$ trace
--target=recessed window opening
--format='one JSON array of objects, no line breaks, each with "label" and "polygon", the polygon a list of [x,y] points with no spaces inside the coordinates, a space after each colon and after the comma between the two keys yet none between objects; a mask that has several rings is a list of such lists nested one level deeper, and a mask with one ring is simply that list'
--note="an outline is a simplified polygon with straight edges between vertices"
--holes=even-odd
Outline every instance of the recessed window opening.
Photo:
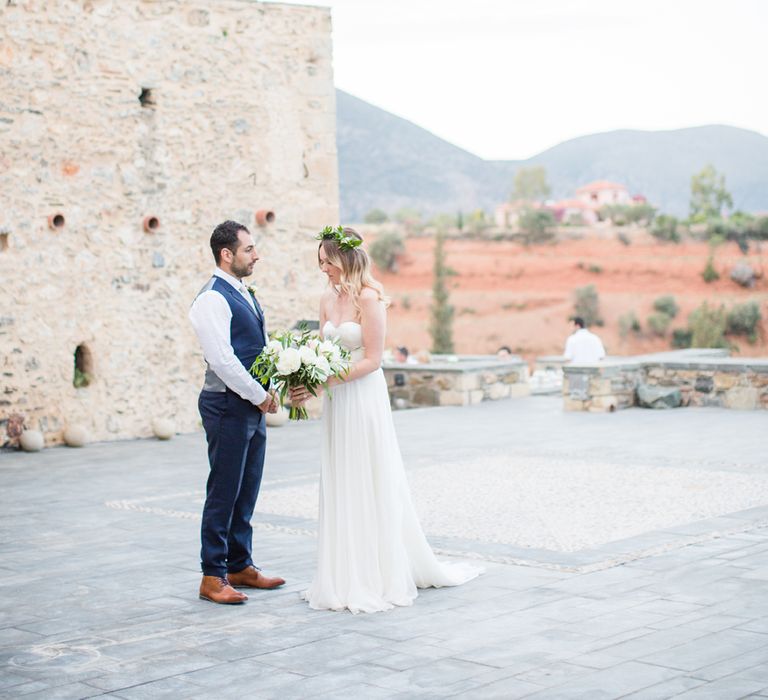
[{"label": "recessed window opening", "polygon": [[143,108],[144,107],[154,107],[156,103],[153,89],[151,88],[142,87],[139,97],[139,100]]},{"label": "recessed window opening", "polygon": [[89,347],[83,343],[77,346],[74,355],[74,369],[73,386],[77,388],[83,388],[89,386],[93,378],[93,363],[92,354]]},{"label": "recessed window opening", "polygon": [[4,231],[0,233],[0,253],[7,251],[9,247],[9,238],[10,234]]}]

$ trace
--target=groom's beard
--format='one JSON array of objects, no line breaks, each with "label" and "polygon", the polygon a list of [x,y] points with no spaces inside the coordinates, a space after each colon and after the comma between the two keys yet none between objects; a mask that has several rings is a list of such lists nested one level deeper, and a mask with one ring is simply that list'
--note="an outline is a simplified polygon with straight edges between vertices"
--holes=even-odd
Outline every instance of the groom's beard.
[{"label": "groom's beard", "polygon": [[254,264],[245,264],[241,266],[233,264],[231,267],[232,273],[238,278],[242,278],[250,276],[252,273]]}]

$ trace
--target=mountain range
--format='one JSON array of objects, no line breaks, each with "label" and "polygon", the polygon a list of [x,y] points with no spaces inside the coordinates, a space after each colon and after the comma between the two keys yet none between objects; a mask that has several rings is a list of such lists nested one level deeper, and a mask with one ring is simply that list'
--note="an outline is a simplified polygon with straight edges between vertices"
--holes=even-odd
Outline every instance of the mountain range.
[{"label": "mountain range", "polygon": [[391,214],[404,207],[418,209],[424,216],[482,209],[491,214],[496,205],[509,199],[515,173],[520,167],[545,166],[554,199],[573,197],[576,187],[595,180],[612,180],[626,185],[631,194],[643,194],[660,212],[682,216],[688,215],[691,176],[710,163],[726,177],[726,187],[732,194],[735,208],[750,212],[768,211],[768,138],[760,133],[730,126],[712,125],[665,131],[620,130],[589,135],[566,141],[523,161],[488,161],[457,147],[414,124],[337,89],[337,137],[342,221],[360,221],[368,211],[378,208]]}]

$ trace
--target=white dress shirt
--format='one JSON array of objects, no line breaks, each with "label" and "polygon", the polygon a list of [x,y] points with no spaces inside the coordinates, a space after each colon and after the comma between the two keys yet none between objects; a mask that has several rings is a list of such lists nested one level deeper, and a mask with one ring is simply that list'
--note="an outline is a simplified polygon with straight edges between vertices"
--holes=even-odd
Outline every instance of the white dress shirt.
[{"label": "white dress shirt", "polygon": [[[232,313],[228,303],[222,294],[211,289],[200,294],[193,303],[189,313],[189,318],[202,348],[205,359],[213,371],[229,389],[255,405],[261,404],[267,398],[267,392],[245,368],[235,354],[231,344],[230,329]],[[230,284],[248,299],[251,306],[255,308],[253,299],[240,280],[217,268],[213,274]]]},{"label": "white dress shirt", "polygon": [[572,362],[579,364],[593,364],[604,358],[606,353],[603,345],[599,337],[586,329],[581,328],[569,336],[565,344],[564,356]]}]

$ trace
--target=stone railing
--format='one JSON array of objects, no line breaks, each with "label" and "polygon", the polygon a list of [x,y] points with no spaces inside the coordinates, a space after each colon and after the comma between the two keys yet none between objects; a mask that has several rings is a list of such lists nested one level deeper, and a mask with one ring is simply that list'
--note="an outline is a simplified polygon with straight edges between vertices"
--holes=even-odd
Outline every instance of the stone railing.
[{"label": "stone railing", "polygon": [[674,397],[668,405],[697,406],[711,406],[745,410],[768,409],[768,358],[730,358],[726,350],[689,349],[678,351],[626,358],[609,358],[602,362],[590,365],[565,365],[563,391],[565,410],[601,412],[624,409],[638,404],[638,391],[659,395],[666,393]]},{"label": "stone railing", "polygon": [[383,366],[393,408],[406,408],[426,406],[459,406],[475,404],[484,401],[524,396],[530,393],[527,364],[517,356],[501,359],[490,356],[433,356],[432,361],[424,364],[389,363]]}]

